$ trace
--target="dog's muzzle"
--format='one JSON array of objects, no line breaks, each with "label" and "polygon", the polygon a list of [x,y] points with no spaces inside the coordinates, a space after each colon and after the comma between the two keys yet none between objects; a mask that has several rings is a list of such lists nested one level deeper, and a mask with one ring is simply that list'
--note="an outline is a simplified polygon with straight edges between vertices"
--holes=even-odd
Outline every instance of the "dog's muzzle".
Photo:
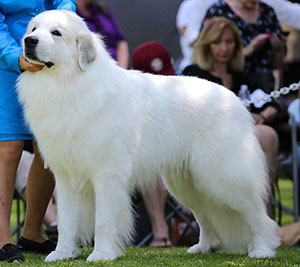
[{"label": "dog's muzzle", "polygon": [[24,39],[25,49],[25,54],[26,58],[33,60],[38,60],[35,53],[35,50],[39,41],[37,38],[28,36]]},{"label": "dog's muzzle", "polygon": [[36,56],[36,48],[39,42],[39,41],[36,37],[30,36],[29,36],[24,39],[25,49],[25,58],[26,58],[33,61],[42,63],[46,65],[46,67],[51,68],[54,64],[55,63],[42,61]]}]

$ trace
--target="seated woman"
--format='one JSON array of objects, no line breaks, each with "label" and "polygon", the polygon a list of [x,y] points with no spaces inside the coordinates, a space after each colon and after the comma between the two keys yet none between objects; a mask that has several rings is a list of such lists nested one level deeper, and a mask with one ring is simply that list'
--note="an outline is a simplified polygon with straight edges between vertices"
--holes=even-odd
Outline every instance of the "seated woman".
[{"label": "seated woman", "polygon": [[[223,17],[214,17],[201,30],[199,37],[196,41],[192,58],[193,65],[187,66],[183,71],[184,75],[200,77],[222,85],[236,93],[238,93],[242,85],[247,85],[251,93],[257,94],[261,93],[261,89],[257,90],[253,81],[248,81],[246,76],[241,71],[244,66],[243,45],[241,37],[238,29],[232,21]],[[257,128],[257,135],[267,160],[267,164],[269,172],[271,186],[273,187],[276,176],[278,145],[279,143],[277,134],[273,128],[267,125],[273,121],[280,111],[280,106],[274,101],[270,101],[265,103],[259,103],[257,107],[251,106],[252,115]],[[270,197],[268,208],[268,213],[270,217],[274,217],[274,213]]]}]

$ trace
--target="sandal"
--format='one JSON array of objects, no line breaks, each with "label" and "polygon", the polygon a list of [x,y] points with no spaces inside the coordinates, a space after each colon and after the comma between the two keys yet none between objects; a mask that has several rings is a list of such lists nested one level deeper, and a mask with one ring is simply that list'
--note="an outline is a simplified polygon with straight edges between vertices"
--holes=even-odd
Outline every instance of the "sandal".
[{"label": "sandal", "polygon": [[7,243],[9,244],[5,244],[0,250],[0,261],[4,261],[9,262],[11,263],[16,261],[20,261],[20,262],[25,260],[24,257],[21,252],[18,246],[17,246],[13,244]]},{"label": "sandal", "polygon": [[155,237],[157,238],[153,238],[149,246],[150,247],[160,248],[171,247],[172,245],[171,240],[167,237]]}]

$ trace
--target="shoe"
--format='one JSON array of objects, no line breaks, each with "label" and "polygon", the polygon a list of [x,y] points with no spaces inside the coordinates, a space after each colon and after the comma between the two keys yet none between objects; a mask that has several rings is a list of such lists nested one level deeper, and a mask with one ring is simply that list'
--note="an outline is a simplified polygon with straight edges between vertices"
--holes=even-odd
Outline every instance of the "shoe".
[{"label": "shoe", "polygon": [[172,245],[172,244],[169,238],[167,237],[155,237],[157,238],[153,238],[149,246],[150,247],[160,248],[171,247]]},{"label": "shoe", "polygon": [[25,259],[21,252],[19,247],[13,244],[7,243],[9,244],[5,244],[0,251],[0,261],[4,261],[9,262],[20,261],[20,262],[25,260]]},{"label": "shoe", "polygon": [[30,240],[23,237],[22,237],[18,240],[17,245],[20,246],[22,251],[35,252],[35,253],[48,254],[53,251],[54,251],[56,247],[56,243],[50,240],[49,239],[43,242],[42,243]]},{"label": "shoe", "polygon": [[51,240],[55,242],[57,242],[58,238],[58,231],[57,226],[48,226],[45,231],[46,234],[49,240]]},{"label": "shoe", "polygon": [[45,231],[46,234],[49,235],[58,235],[58,231],[57,226],[48,226],[46,230]]}]

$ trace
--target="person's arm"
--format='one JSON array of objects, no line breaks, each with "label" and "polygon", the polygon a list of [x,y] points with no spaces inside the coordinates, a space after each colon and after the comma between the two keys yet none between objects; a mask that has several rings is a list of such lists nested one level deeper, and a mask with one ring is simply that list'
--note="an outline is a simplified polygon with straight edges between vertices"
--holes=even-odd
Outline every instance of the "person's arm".
[{"label": "person's arm", "polygon": [[115,32],[115,34],[114,38],[116,39],[117,45],[117,60],[120,66],[126,68],[128,67],[129,61],[129,52],[128,45],[122,32],[113,14],[110,9],[109,7],[108,9],[109,15],[108,15]]},{"label": "person's arm", "polygon": [[117,60],[120,66],[126,69],[127,67],[128,69],[129,59],[129,51],[127,42],[123,40],[123,41],[118,42],[117,47]]},{"label": "person's arm", "polygon": [[76,10],[76,0],[53,0],[53,8],[60,10],[60,9],[64,9],[75,12]]},{"label": "person's arm", "polygon": [[[286,52],[285,45],[285,40],[283,35],[282,34],[280,23],[278,19],[275,11],[273,11],[274,13],[273,12],[274,16],[270,15],[270,19],[272,19],[272,24],[271,22],[272,28],[270,34],[269,40],[272,47],[272,58],[273,70],[282,66],[285,55],[285,50]],[[272,14],[271,11],[270,14]]]},{"label": "person's arm", "polygon": [[243,53],[245,57],[250,56],[265,43],[268,38],[268,34],[264,33],[263,34],[259,34],[254,38],[251,41],[248,45],[243,48]]},{"label": "person's arm", "polygon": [[255,122],[255,124],[265,124],[272,123],[278,115],[278,111],[275,107],[271,106],[269,106],[264,109],[264,110],[259,113],[252,113],[253,118]]},{"label": "person's arm", "polygon": [[11,35],[9,31],[8,27],[5,22],[5,17],[0,11],[0,61],[5,63],[7,66],[9,70],[19,72],[21,71],[19,65],[19,58],[22,52],[22,48]]},{"label": "person's arm", "polygon": [[278,111],[275,107],[271,106],[266,107],[261,113],[260,111],[260,115],[264,118],[265,122],[265,123],[269,123],[273,122],[278,115]]},{"label": "person's arm", "polygon": [[284,58],[286,54],[285,45],[284,41],[279,38],[276,36],[274,36],[274,37],[270,39],[270,41],[272,48],[272,61],[273,69],[276,69],[281,67],[284,61]]}]

